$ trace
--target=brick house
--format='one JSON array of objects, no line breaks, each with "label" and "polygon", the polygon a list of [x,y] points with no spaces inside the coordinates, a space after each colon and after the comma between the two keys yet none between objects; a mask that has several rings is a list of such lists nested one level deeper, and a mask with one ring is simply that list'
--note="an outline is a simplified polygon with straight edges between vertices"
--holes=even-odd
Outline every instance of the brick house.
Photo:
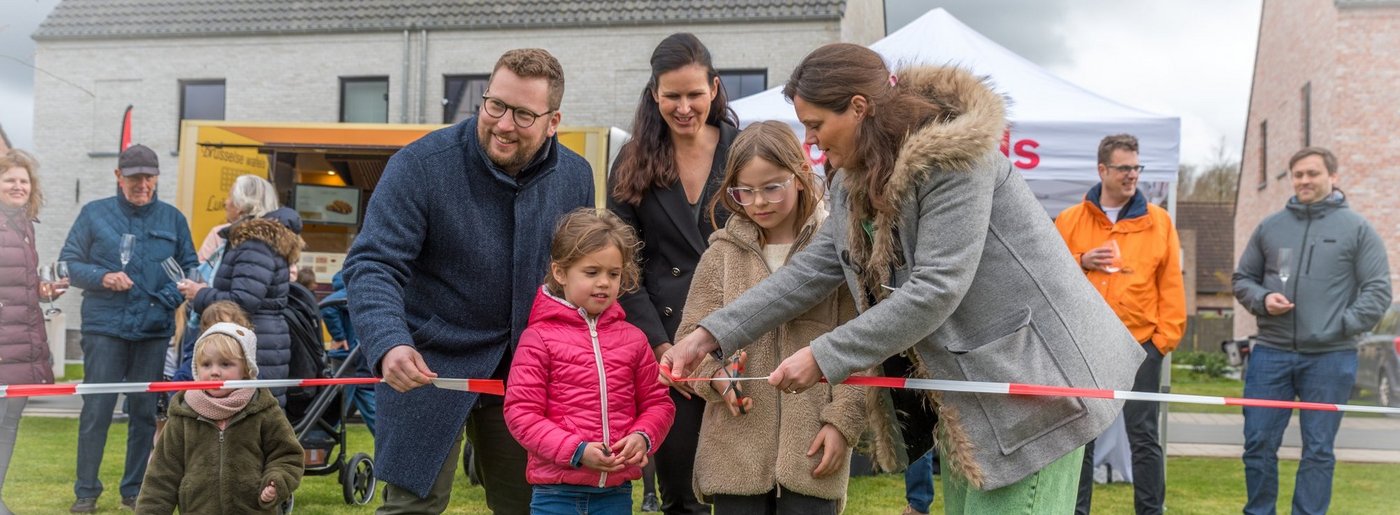
[{"label": "brick house", "polygon": [[[1367,218],[1386,243],[1393,287],[1400,287],[1400,203],[1396,202],[1397,182],[1400,177],[1400,140],[1392,136],[1400,121],[1400,88],[1396,88],[1396,77],[1400,75],[1400,0],[1264,0],[1234,222],[1235,263],[1257,224],[1266,216],[1281,209],[1293,193],[1287,161],[1301,147],[1312,145],[1330,148],[1339,159],[1339,187],[1345,191],[1351,208]],[[1254,317],[1242,309],[1236,309],[1234,336],[1246,337],[1255,331]]]},{"label": "brick house", "polygon": [[[868,44],[884,36],[884,9],[881,0],[704,0],[693,2],[593,1],[589,2],[389,0],[283,2],[268,0],[63,0],[36,31],[35,65],[52,73],[35,74],[35,151],[45,168],[48,199],[38,246],[41,259],[54,260],[81,205],[114,194],[112,179],[121,116],[127,105],[134,105],[133,141],[155,148],[165,169],[158,195],[170,201],[178,190],[175,154],[182,119],[223,119],[234,121],[448,123],[474,113],[491,67],[505,49],[543,47],[560,59],[567,77],[562,109],[564,125],[627,127],[649,74],[649,54],[660,40],[674,32],[692,32],[707,44],[732,99],[781,84],[806,53],[825,43],[844,41]],[[69,328],[78,328],[78,295],[68,295],[58,303],[69,313]]]}]

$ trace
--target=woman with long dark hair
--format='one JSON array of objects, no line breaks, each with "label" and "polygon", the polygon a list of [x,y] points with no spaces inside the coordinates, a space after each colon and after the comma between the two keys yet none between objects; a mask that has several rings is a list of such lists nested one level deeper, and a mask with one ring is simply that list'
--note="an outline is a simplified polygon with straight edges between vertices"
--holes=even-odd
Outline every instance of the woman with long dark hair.
[{"label": "woman with long dark hair", "polygon": [[[623,146],[610,176],[608,207],[636,230],[644,244],[640,256],[643,265],[640,289],[620,299],[630,322],[643,330],[658,357],[669,349],[681,317],[693,273],[715,227],[705,209],[718,192],[729,147],[737,133],[737,123],[706,47],[692,34],[680,33],[665,38],[651,54],[651,75],[641,95],[633,123],[631,140]],[[667,439],[655,456],[663,510],[666,514],[709,513],[709,508],[694,497],[691,480],[700,424],[705,405],[701,399],[693,398],[688,387],[677,386],[670,392],[676,406],[675,422]],[[730,213],[721,206],[715,207],[714,222],[722,227]]]},{"label": "woman with long dark hair", "polygon": [[[0,154],[0,315],[0,353],[5,357],[0,362],[0,384],[45,384],[54,382],[52,359],[49,350],[44,318],[39,300],[51,301],[59,297],[62,288],[54,288],[59,283],[43,283],[38,275],[38,258],[35,247],[34,223],[43,199],[37,179],[38,162],[28,152],[12,149]],[[26,397],[0,398],[0,492],[3,487],[15,444],[21,413],[28,402]],[[10,511],[0,499],[0,515],[10,515]]]},{"label": "woman with long dark hair", "polygon": [[[915,376],[938,379],[1113,389],[1130,389],[1144,352],[1087,280],[1021,175],[998,149],[1006,124],[1003,98],[970,72],[952,67],[909,67],[892,74],[879,55],[863,46],[837,43],[820,47],[802,60],[783,90],[806,129],[806,142],[823,150],[833,171],[832,213],[814,240],[765,281],[705,319],[660,360],[678,376],[689,374],[707,352],[733,353],[845,286],[862,313],[785,359],[769,377],[770,384],[790,393],[802,393],[824,377],[834,384],[903,352],[914,362]],[[1084,445],[1102,432],[1123,408],[1119,400],[930,392],[939,415],[937,430],[947,513],[1072,513]]]}]

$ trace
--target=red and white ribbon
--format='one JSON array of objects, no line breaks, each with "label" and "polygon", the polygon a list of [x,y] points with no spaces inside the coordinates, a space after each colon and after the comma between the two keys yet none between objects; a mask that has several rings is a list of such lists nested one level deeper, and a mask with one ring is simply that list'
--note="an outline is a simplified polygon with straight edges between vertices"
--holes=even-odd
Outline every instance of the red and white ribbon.
[{"label": "red and white ribbon", "polygon": [[[1323,411],[1362,412],[1400,415],[1400,408],[1276,400],[1142,392],[1006,383],[863,376],[851,376],[842,384],[918,390],[1007,395],[1073,397],[1216,405],[1261,407]],[[190,390],[332,386],[337,385],[370,385],[383,381],[377,378],[328,378],[312,379],[158,382],[140,383],[91,383],[0,385],[0,398],[129,393],[151,393]],[[502,380],[435,378],[431,381],[436,387],[474,393],[504,395],[505,387]],[[742,377],[738,378],[678,378],[679,382],[724,381],[767,381],[767,377]]]},{"label": "red and white ribbon", "polygon": [[[11,397],[65,396],[78,395],[130,393],[155,393],[194,390],[257,388],[310,387],[341,385],[371,385],[383,381],[378,378],[357,378],[346,378],[209,381],[103,383],[28,384],[0,385],[0,398]],[[497,395],[504,395],[504,381],[491,380],[436,378],[432,380],[436,387],[456,390]]]},{"label": "red and white ribbon", "polygon": [[[1004,395],[1045,396],[1150,401],[1193,404],[1262,407],[1322,411],[1360,412],[1388,414],[1400,414],[1400,408],[1307,402],[1193,395],[1142,392],[1006,383],[863,376],[851,376],[841,384],[919,390]],[[766,377],[730,378],[718,377],[713,379],[703,378],[681,378],[675,380],[683,382],[704,381],[767,381]]]}]

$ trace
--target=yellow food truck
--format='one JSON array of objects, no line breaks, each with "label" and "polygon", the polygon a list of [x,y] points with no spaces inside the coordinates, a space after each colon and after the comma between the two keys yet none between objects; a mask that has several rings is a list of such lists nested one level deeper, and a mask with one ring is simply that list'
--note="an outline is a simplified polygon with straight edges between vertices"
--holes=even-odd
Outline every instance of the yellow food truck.
[{"label": "yellow food truck", "polygon": [[[327,284],[338,270],[363,219],[363,212],[391,155],[404,146],[443,125],[323,123],[319,124],[212,121],[186,121],[182,123],[179,154],[179,188],[175,204],[188,218],[197,247],[212,228],[225,223],[224,201],[233,181],[240,175],[251,174],[266,178],[276,187],[283,205],[296,208],[304,223],[303,239],[307,242],[300,265],[312,267],[319,282]],[[561,127],[558,132],[560,142],[587,159],[594,171],[596,205],[604,205],[605,179],[609,164],[609,128]]]}]

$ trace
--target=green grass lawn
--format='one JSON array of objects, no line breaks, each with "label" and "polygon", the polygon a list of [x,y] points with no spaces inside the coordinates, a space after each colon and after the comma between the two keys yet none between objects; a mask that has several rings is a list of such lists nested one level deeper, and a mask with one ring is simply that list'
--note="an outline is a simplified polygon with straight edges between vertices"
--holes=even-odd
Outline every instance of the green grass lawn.
[{"label": "green grass lawn", "polygon": [[[73,500],[72,487],[77,426],[77,419],[27,417],[22,420],[19,439],[4,492],[6,504],[17,513],[63,513]],[[1208,514],[1238,512],[1244,500],[1243,469],[1238,459],[1169,458],[1168,465],[1168,508],[1175,514]],[[1361,514],[1393,512],[1395,504],[1394,484],[1400,484],[1400,465],[1387,465],[1339,463],[1335,478],[1332,514]],[[902,475],[853,478],[846,514],[898,514],[904,505]],[[341,487],[335,476],[306,476],[297,495],[297,514],[371,514],[376,503],[362,507],[349,507],[342,501]],[[119,499],[116,493],[125,445],[125,423],[114,423],[100,477],[109,491],[98,502],[103,512],[117,513]],[[1132,492],[1130,484],[1099,485],[1095,491],[1094,512],[1112,514],[1132,512]],[[459,472],[449,513],[487,513],[481,488],[471,486]],[[1297,461],[1281,461],[1280,513],[1287,513]],[[363,426],[351,425],[348,452],[372,452],[372,441]],[[942,492],[938,493],[933,513],[941,513]],[[637,483],[633,494],[640,503],[641,489]]]}]

